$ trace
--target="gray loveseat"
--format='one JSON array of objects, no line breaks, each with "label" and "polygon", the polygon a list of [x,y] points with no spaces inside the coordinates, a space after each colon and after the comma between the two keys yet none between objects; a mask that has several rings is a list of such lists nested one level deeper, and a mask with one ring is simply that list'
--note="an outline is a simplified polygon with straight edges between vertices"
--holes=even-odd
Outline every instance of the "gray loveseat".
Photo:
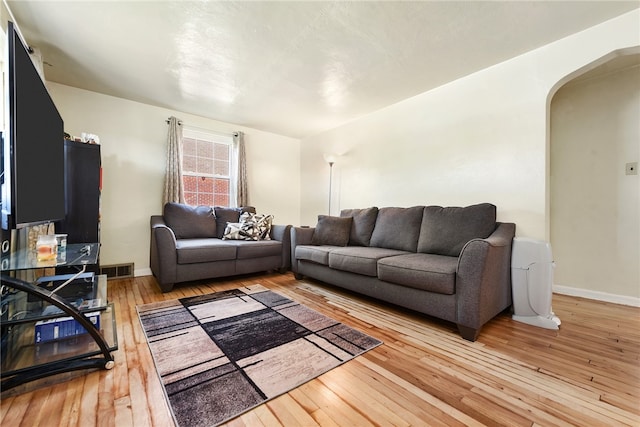
[{"label": "gray loveseat", "polygon": [[246,212],[255,214],[254,207],[234,208],[226,208],[202,206],[196,207],[173,203],[169,203],[164,206],[163,215],[153,215],[150,219],[150,267],[162,291],[167,292],[171,290],[175,283],[273,270],[284,272],[290,268],[290,225],[271,225],[270,229],[261,227],[270,220],[265,216],[260,216],[260,226],[250,218],[241,224],[241,217],[247,217]]},{"label": "gray loveseat", "polygon": [[463,208],[456,207],[418,206],[407,208],[392,207],[342,210],[340,217],[319,215],[317,225],[312,228],[295,227],[291,229],[292,270],[298,280],[307,276],[457,324],[461,337],[474,342],[483,325],[512,304],[510,268],[511,248],[516,224],[496,222],[496,206],[485,203]]}]

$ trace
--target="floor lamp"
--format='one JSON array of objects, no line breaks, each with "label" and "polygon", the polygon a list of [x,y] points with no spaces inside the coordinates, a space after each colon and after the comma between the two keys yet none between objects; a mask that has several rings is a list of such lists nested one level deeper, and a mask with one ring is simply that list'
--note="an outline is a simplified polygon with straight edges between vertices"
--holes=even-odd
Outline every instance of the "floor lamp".
[{"label": "floor lamp", "polygon": [[332,188],[332,169],[335,162],[335,157],[332,155],[324,155],[325,161],[329,164],[330,170],[329,183],[329,187],[328,214],[331,215],[331,210]]}]

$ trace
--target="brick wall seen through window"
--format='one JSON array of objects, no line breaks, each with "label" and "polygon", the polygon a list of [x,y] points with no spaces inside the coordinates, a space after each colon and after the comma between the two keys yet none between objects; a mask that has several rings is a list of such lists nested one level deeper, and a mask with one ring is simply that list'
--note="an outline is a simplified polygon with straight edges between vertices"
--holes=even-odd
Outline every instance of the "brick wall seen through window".
[{"label": "brick wall seen through window", "polygon": [[185,198],[186,203],[193,206],[203,205],[208,206],[230,206],[230,199],[232,143],[232,137],[196,131],[191,131],[185,128],[183,132],[183,179]]}]

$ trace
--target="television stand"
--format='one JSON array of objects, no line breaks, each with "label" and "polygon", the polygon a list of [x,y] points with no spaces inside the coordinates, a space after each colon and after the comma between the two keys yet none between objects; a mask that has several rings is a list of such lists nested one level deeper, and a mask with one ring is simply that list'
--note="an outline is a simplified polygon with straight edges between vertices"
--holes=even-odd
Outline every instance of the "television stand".
[{"label": "television stand", "polygon": [[[27,382],[66,372],[88,369],[111,369],[115,364],[111,353],[118,349],[115,316],[112,303],[107,302],[107,291],[106,276],[85,272],[87,266],[97,263],[99,244],[69,244],[65,252],[58,254],[58,259],[49,263],[36,262],[33,251],[21,250],[2,258],[2,281],[0,296],[0,327],[1,333],[0,364],[1,389],[4,391]],[[78,271],[74,274],[38,279],[34,284],[15,277],[15,271],[36,269],[57,266],[74,266]]]}]

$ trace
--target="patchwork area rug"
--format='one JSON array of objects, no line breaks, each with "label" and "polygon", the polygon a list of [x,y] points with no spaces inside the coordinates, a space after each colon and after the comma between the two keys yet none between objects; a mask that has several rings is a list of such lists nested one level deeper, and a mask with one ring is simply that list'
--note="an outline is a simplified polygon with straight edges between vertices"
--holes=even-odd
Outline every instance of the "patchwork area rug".
[{"label": "patchwork area rug", "polygon": [[382,342],[284,297],[259,285],[199,296],[138,306],[138,314],[176,422],[181,427],[219,425],[268,400],[284,393],[377,346]]}]

